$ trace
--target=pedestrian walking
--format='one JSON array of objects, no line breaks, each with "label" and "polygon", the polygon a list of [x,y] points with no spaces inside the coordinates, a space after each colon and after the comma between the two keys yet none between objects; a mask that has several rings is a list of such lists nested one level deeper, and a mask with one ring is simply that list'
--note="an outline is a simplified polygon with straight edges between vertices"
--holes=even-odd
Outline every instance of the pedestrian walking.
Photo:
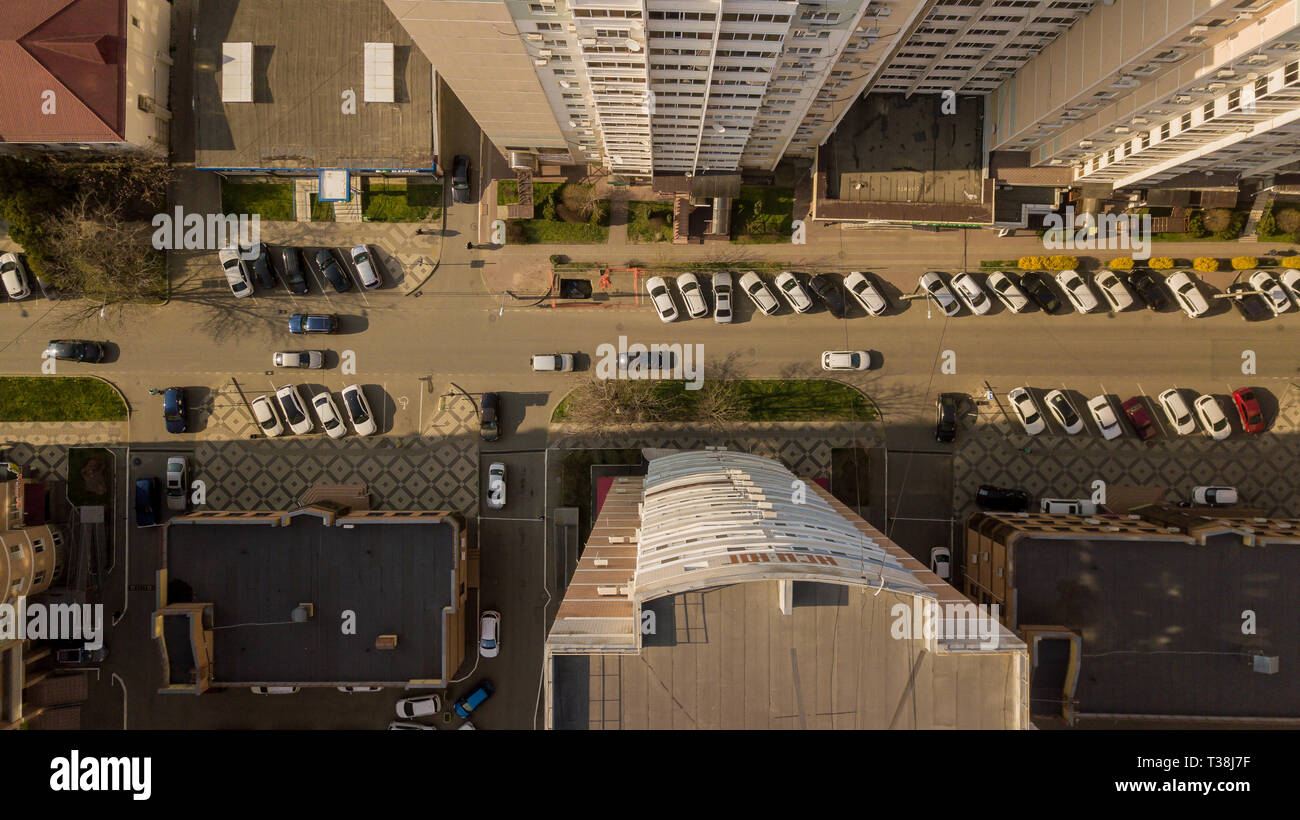
[{"label": "pedestrian walking", "polygon": [[467,242],[466,247],[467,250],[473,250],[474,246],[472,242]]}]

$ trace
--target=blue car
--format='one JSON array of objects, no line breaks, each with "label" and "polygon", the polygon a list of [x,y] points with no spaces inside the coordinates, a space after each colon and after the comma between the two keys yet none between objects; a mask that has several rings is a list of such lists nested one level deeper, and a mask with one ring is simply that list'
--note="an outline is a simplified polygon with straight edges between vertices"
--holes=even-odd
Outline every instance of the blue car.
[{"label": "blue car", "polygon": [[337,317],[329,314],[292,314],[289,320],[289,331],[293,334],[316,333],[334,333],[337,326]]},{"label": "blue car", "polygon": [[494,693],[494,687],[490,680],[484,679],[478,686],[455,703],[453,709],[456,714],[463,718],[469,718],[470,714]]},{"label": "blue car", "polygon": [[137,480],[135,484],[135,511],[137,527],[150,527],[158,524],[161,505],[161,481],[156,477],[146,477]]},{"label": "blue car", "polygon": [[186,410],[184,388],[178,387],[172,387],[166,389],[163,395],[163,412],[167,432],[174,434],[184,433],[187,429],[185,414]]}]

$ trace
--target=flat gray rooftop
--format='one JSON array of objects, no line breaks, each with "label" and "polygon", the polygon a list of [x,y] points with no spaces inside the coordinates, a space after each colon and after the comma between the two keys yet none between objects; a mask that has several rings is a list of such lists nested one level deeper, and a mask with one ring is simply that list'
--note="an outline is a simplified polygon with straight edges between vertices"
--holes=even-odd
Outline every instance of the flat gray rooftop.
[{"label": "flat gray rooftop", "polygon": [[[295,515],[290,525],[192,523],[179,518],[169,523],[166,561],[171,592],[188,585],[192,602],[213,603],[213,675],[215,683],[394,683],[443,677],[443,608],[452,604],[454,527],[446,523],[355,523],[355,527],[326,526],[314,514]],[[285,623],[298,603],[314,603],[315,616],[304,623]],[[342,635],[341,615],[346,609],[356,613],[356,635]],[[375,638],[382,634],[398,635],[396,650],[375,650]]]},{"label": "flat gray rooftop", "polygon": [[[1245,547],[1236,535],[1211,536],[1205,546],[1159,541],[1108,541],[1025,539],[1017,543],[1015,569],[1018,625],[1062,625],[1081,634],[1083,642],[1078,691],[1079,711],[1088,713],[1300,718],[1300,670],[1286,658],[1296,658],[1300,645],[1295,613],[1300,610],[1300,589],[1294,581],[1300,569],[1300,551],[1293,546]],[[1279,674],[1269,675],[1252,672],[1249,654],[1281,655]],[[1256,612],[1257,635],[1242,634],[1243,610]]]},{"label": "flat gray rooftop", "polygon": [[[432,66],[381,0],[230,0],[199,4],[195,50],[196,164],[199,168],[267,168],[430,169],[434,166],[433,141]],[[223,102],[221,96],[222,43],[250,41],[253,45],[253,102]],[[394,103],[365,103],[364,46],[366,42],[394,43]],[[355,115],[343,114],[343,92],[355,91]]]}]

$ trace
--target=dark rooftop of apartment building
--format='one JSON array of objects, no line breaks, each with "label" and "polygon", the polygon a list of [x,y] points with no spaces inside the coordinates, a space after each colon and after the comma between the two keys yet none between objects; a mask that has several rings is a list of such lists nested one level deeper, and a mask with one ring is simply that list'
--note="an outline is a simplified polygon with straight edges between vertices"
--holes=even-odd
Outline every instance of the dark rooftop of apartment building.
[{"label": "dark rooftop of apartment building", "polygon": [[[434,168],[433,135],[432,66],[384,3],[343,0],[280,0],[274,3],[234,0],[199,5],[195,51],[196,165],[201,168],[314,170],[320,168],[367,170],[425,170]],[[366,43],[392,43],[392,102],[367,102]],[[251,102],[223,101],[225,72],[243,71],[251,75]],[[246,66],[224,54],[223,43],[252,43],[251,58]],[[355,92],[355,114],[342,113],[344,91]]]}]

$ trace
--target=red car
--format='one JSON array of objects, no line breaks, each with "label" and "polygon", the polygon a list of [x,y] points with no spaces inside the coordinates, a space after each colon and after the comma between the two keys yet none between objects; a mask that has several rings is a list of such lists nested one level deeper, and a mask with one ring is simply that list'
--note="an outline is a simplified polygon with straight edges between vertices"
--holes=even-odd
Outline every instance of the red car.
[{"label": "red car", "polygon": [[1132,397],[1121,405],[1127,419],[1137,435],[1143,441],[1153,438],[1157,433],[1153,421],[1140,397]]},{"label": "red car", "polygon": [[1232,397],[1242,423],[1243,429],[1248,433],[1256,434],[1264,432],[1266,428],[1264,417],[1259,404],[1251,388],[1242,388],[1233,392]]}]

